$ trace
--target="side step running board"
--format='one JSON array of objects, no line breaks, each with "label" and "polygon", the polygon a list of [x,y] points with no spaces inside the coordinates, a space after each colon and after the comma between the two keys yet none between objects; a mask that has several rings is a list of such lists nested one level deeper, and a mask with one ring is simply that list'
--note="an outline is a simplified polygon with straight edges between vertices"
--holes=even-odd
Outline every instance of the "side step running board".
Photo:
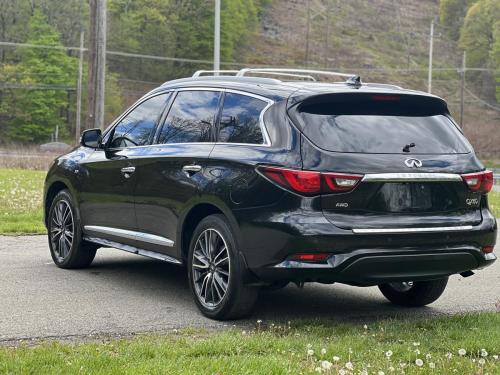
[{"label": "side step running board", "polygon": [[87,241],[105,246],[114,248],[135,254],[175,264],[180,265],[182,264],[182,262],[170,256],[164,254],[142,249],[133,246],[127,245],[112,241],[96,237],[84,235],[83,239]]}]

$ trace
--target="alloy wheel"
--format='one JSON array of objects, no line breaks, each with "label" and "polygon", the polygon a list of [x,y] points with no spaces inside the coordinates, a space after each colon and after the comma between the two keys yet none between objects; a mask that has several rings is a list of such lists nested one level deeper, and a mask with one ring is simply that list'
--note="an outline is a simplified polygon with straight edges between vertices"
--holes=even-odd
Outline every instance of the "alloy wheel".
[{"label": "alloy wheel", "polygon": [[52,212],[50,223],[50,237],[53,251],[58,261],[63,262],[68,255],[72,246],[74,237],[74,222],[72,210],[68,202],[64,200],[60,200],[55,206]]},{"label": "alloy wheel", "polygon": [[198,299],[202,305],[209,309],[215,309],[222,301],[226,295],[228,290],[230,278],[230,260],[229,251],[225,240],[221,234],[216,230],[211,228],[203,231],[198,238],[194,247],[192,263],[192,273],[194,288]]}]

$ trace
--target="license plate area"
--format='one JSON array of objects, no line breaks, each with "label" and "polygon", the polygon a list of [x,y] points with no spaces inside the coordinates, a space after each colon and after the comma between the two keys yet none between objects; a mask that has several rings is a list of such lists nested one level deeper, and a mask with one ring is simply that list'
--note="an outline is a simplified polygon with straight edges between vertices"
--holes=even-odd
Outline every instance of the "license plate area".
[{"label": "license plate area", "polygon": [[418,213],[425,212],[448,211],[458,207],[458,198],[457,193],[453,188],[452,184],[448,183],[430,182],[392,182],[383,184],[371,200],[370,205],[370,210],[381,212],[395,212],[393,213],[403,212],[407,213],[412,212]]}]

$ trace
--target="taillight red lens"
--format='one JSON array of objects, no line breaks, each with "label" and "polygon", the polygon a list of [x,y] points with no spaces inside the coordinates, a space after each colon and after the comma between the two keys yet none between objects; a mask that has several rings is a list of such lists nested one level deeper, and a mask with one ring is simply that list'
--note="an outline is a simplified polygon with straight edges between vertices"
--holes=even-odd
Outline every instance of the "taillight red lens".
[{"label": "taillight red lens", "polygon": [[313,171],[295,170],[291,169],[267,166],[260,166],[256,169],[269,179],[282,187],[300,194],[309,195],[318,195],[324,193],[331,193],[344,192],[352,190],[362,178],[362,175],[345,174],[335,173],[324,173]]},{"label": "taillight red lens", "polygon": [[329,191],[334,192],[343,192],[352,190],[358,183],[362,179],[362,175],[341,174],[333,173],[323,173],[322,175]]},{"label": "taillight red lens", "polygon": [[488,193],[492,190],[493,182],[493,172],[488,170],[482,172],[472,173],[462,175],[463,179],[471,191],[480,192],[484,194]]},{"label": "taillight red lens", "polygon": [[303,194],[319,194],[321,190],[321,177],[319,172],[296,170],[273,167],[262,166],[258,168],[264,175],[281,186]]},{"label": "taillight red lens", "polygon": [[327,260],[330,255],[331,254],[325,253],[299,253],[291,256],[289,259],[296,261],[317,262],[323,262]]},{"label": "taillight red lens", "polygon": [[488,246],[483,246],[482,248],[482,252],[486,254],[492,253],[494,249],[494,246],[490,245],[486,245]]}]

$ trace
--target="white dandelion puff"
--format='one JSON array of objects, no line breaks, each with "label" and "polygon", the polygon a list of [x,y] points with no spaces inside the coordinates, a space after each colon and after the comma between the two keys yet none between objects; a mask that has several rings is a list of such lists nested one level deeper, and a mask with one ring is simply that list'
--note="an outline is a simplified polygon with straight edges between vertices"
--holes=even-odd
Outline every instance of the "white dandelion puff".
[{"label": "white dandelion puff", "polygon": [[465,354],[467,353],[465,349],[461,348],[458,350],[458,354],[461,356],[467,355]]},{"label": "white dandelion puff", "polygon": [[389,358],[393,355],[393,352],[390,350],[388,350],[385,354],[386,357]]},{"label": "white dandelion puff", "polygon": [[418,358],[415,360],[415,364],[419,367],[423,366],[423,362],[424,363],[422,359]]},{"label": "white dandelion puff", "polygon": [[325,370],[330,370],[332,368],[333,364],[330,362],[326,360],[323,360],[321,363],[321,367]]}]

